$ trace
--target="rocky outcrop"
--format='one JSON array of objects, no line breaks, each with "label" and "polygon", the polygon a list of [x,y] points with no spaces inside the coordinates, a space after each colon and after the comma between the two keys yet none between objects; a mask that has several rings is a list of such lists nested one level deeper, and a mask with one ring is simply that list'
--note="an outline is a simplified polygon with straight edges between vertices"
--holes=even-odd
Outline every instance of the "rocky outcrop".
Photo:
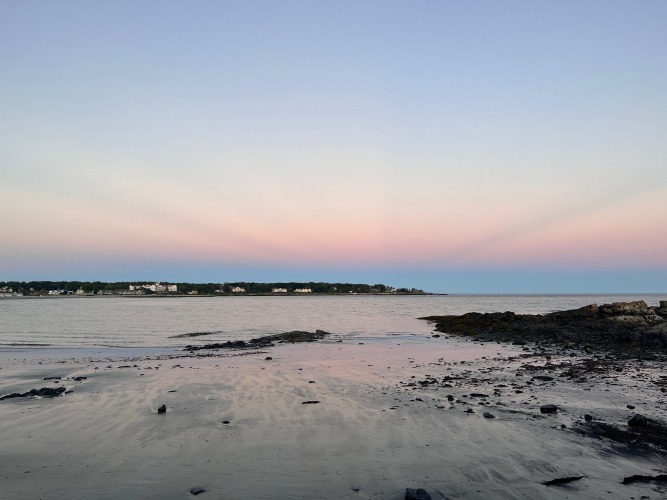
[{"label": "rocky outcrop", "polygon": [[473,337],[484,340],[492,340],[520,344],[527,341],[553,343],[558,343],[564,346],[572,346],[597,348],[630,352],[654,351],[667,353],[667,301],[661,301],[659,307],[650,307],[643,301],[635,301],[600,305],[593,304],[577,309],[542,315],[524,315],[511,312],[497,313],[469,313],[458,316],[433,316],[420,318],[433,322],[437,331],[448,334]]},{"label": "rocky outcrop", "polygon": [[271,335],[245,341],[241,340],[233,341],[229,341],[222,343],[216,343],[197,346],[190,345],[185,347],[185,350],[194,351],[208,349],[228,349],[259,348],[273,346],[274,342],[281,343],[290,343],[313,342],[331,334],[322,330],[316,330],[315,332],[299,331],[292,331]]},{"label": "rocky outcrop", "polygon": [[26,397],[54,397],[59,396],[66,392],[66,388],[61,386],[56,388],[51,388],[31,389],[30,391],[23,393],[14,393],[10,394],[0,397],[0,400],[4,400],[8,399]]}]

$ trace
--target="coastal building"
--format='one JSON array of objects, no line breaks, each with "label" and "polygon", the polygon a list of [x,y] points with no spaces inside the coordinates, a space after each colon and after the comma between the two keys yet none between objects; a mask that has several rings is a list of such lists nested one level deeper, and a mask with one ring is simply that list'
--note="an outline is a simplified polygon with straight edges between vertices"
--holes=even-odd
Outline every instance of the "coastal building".
[{"label": "coastal building", "polygon": [[149,290],[155,293],[178,292],[177,285],[164,285],[159,282],[153,284],[133,285],[129,285],[129,290],[131,291],[141,289]]},{"label": "coastal building", "polygon": [[188,295],[197,295],[198,293],[198,291],[196,290],[192,290],[187,292]]},{"label": "coastal building", "polygon": [[8,286],[3,286],[5,287],[0,288],[0,293],[12,293],[13,291],[13,289],[12,288]]},{"label": "coastal building", "polygon": [[285,288],[273,288],[272,291],[272,293],[287,293],[288,290]]},{"label": "coastal building", "polygon": [[295,293],[312,293],[312,289],[308,288],[301,288],[297,289],[294,289]]},{"label": "coastal building", "polygon": [[240,287],[236,286],[238,287],[233,287],[231,291],[233,292],[231,293],[244,293],[246,292],[245,288]]}]

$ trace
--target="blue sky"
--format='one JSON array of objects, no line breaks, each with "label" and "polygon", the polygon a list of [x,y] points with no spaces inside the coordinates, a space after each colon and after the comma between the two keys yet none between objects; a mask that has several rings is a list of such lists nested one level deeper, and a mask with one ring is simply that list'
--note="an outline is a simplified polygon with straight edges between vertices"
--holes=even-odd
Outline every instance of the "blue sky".
[{"label": "blue sky", "polygon": [[145,279],[208,281],[257,280],[371,281],[443,292],[661,292],[667,289],[667,153],[663,143],[667,130],[667,3],[660,1],[607,1],[233,2],[185,1],[50,2],[28,1],[0,3],[0,112],[0,196],[9,208],[0,213],[0,279]]}]

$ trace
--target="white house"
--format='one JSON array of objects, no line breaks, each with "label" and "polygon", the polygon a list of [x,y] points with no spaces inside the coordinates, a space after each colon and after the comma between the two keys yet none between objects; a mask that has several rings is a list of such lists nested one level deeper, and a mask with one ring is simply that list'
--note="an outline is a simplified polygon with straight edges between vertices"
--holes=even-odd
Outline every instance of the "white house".
[{"label": "white house", "polygon": [[178,292],[177,285],[164,285],[159,282],[153,284],[135,285],[129,285],[129,289],[130,291],[142,289],[146,289],[156,293],[173,292]]},{"label": "white house", "polygon": [[272,293],[287,293],[287,289],[285,288],[273,288],[272,291]]},{"label": "white house", "polygon": [[300,289],[294,289],[295,293],[312,293],[312,289],[308,288],[302,288],[304,289],[298,288]]},{"label": "white house", "polygon": [[233,292],[231,293],[244,293],[246,292],[245,288],[240,287],[236,286],[238,287],[233,287],[231,291]]}]

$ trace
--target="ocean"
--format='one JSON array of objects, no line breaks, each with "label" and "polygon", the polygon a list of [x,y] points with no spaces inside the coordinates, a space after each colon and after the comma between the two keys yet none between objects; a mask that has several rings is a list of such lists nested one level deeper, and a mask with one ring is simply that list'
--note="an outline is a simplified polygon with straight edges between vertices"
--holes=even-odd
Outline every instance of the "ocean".
[{"label": "ocean", "polygon": [[[376,341],[409,337],[416,339],[423,338],[432,332],[432,325],[416,318],[432,315],[509,311],[538,314],[580,307],[592,303],[600,304],[620,301],[643,300],[652,306],[667,298],[664,294],[613,295],[451,295],[395,296],[390,295],[306,296],[132,297],[0,298],[0,352],[14,357],[33,356],[38,352],[67,350],[68,355],[89,355],[92,349],[96,354],[158,352],[179,350],[186,345],[249,339],[264,335],[294,330],[326,330],[337,338]],[[185,333],[213,332],[206,335],[190,337],[177,337]]]}]

